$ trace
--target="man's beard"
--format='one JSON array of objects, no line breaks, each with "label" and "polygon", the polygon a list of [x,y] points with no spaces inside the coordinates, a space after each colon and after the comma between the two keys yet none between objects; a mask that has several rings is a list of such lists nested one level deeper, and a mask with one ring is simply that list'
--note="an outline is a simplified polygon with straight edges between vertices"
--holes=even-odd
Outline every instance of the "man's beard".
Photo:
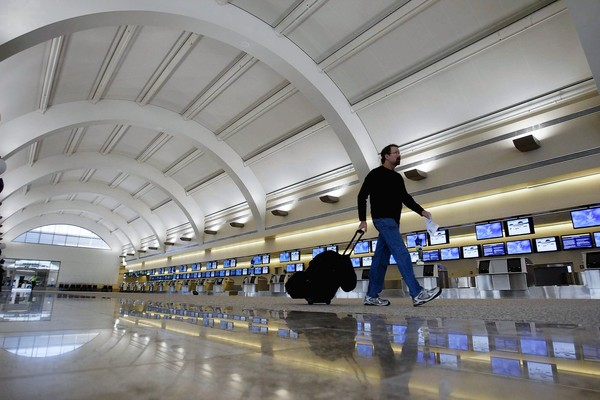
[{"label": "man's beard", "polygon": [[400,160],[401,162],[400,158],[397,158],[395,162],[395,166],[399,166],[400,164]]}]

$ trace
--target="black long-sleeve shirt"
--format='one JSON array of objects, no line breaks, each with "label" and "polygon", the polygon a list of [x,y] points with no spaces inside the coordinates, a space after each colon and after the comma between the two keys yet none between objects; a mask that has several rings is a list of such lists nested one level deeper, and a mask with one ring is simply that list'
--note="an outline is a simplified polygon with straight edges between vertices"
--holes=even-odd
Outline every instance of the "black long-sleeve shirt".
[{"label": "black long-sleeve shirt", "polygon": [[370,171],[363,183],[358,195],[358,213],[360,221],[366,221],[366,201],[368,196],[370,201],[371,211],[371,215],[373,219],[384,218],[392,218],[399,224],[401,211],[404,204],[412,210],[420,215],[424,209],[419,205],[407,191],[402,176],[393,170],[386,168],[383,165]]}]

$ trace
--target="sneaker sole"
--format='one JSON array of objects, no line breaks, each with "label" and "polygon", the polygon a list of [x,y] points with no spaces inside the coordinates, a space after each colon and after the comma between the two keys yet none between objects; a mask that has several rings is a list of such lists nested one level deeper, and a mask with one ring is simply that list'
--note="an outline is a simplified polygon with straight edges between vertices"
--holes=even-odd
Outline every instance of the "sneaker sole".
[{"label": "sneaker sole", "polygon": [[391,303],[388,302],[387,304],[376,304],[366,303],[362,303],[366,306],[389,306]]},{"label": "sneaker sole", "polygon": [[440,296],[440,295],[442,292],[441,287],[439,291],[436,295],[429,299],[429,300],[418,303],[413,303],[414,308],[415,307],[428,303],[428,302],[433,300]]}]

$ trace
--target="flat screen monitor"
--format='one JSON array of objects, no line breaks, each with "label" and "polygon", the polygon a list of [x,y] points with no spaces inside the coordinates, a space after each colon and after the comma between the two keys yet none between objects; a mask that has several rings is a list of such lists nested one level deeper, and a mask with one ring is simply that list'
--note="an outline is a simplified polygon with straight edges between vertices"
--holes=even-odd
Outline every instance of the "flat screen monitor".
[{"label": "flat screen monitor", "polygon": [[230,261],[229,259],[225,259],[224,261],[223,259],[223,267],[225,268],[229,268],[230,266]]},{"label": "flat screen monitor", "polygon": [[577,229],[582,228],[586,228],[600,226],[600,207],[586,208],[588,209],[575,210],[571,211],[571,217],[573,228]]},{"label": "flat screen monitor", "polygon": [[502,256],[506,255],[506,249],[504,243],[489,243],[487,244],[483,244],[482,246],[483,256],[485,257]]},{"label": "flat screen monitor", "polygon": [[464,259],[469,259],[476,258],[480,257],[480,249],[479,245],[468,245],[466,246],[462,246],[462,255]]},{"label": "flat screen monitor", "polygon": [[592,248],[592,243],[591,236],[588,232],[583,234],[565,235],[561,236],[562,247],[564,251],[565,250],[581,249]]},{"label": "flat screen monitor", "polygon": [[490,239],[499,238],[503,237],[502,222],[491,222],[489,223],[479,224],[475,225],[476,236],[477,240],[483,240]]},{"label": "flat screen monitor", "polygon": [[361,266],[361,258],[359,257],[351,257],[350,260],[354,268],[357,268]]},{"label": "flat screen monitor", "polygon": [[304,263],[297,263],[296,265],[296,269],[297,273],[299,271],[303,271],[304,269]]},{"label": "flat screen monitor", "polygon": [[423,251],[422,255],[423,257],[423,261],[429,262],[432,261],[439,261],[440,259],[440,253],[438,249],[434,250]]},{"label": "flat screen monitor", "polygon": [[262,264],[269,264],[270,262],[270,256],[269,254],[265,254],[263,255],[262,256]]},{"label": "flat screen monitor", "polygon": [[336,245],[330,245],[326,246],[326,248],[327,251],[332,251],[337,252],[338,250],[338,246]]},{"label": "flat screen monitor", "polygon": [[460,259],[460,249],[457,247],[452,247],[448,248],[444,248],[440,249],[440,258],[442,261],[451,260],[456,260]]},{"label": "flat screen monitor", "polygon": [[262,274],[268,274],[269,272],[269,267],[267,266],[263,266],[262,269]]},{"label": "flat screen monitor", "polygon": [[449,242],[449,237],[448,230],[446,229],[438,229],[436,233],[433,235],[427,235],[429,240],[429,245],[441,245],[448,244]]},{"label": "flat screen monitor", "polygon": [[287,264],[286,267],[286,273],[292,273],[296,271],[296,264]]},{"label": "flat screen monitor", "polygon": [[525,254],[532,253],[532,249],[531,240],[527,239],[520,240],[508,241],[506,243],[507,254],[512,255]]},{"label": "flat screen monitor", "polygon": [[369,253],[370,251],[369,241],[360,241],[355,245],[354,250],[354,254],[362,254]]},{"label": "flat screen monitor", "polygon": [[314,258],[319,254],[325,251],[325,247],[316,247],[318,248],[313,248],[312,253],[312,257]]},{"label": "flat screen monitor", "polygon": [[362,259],[362,266],[366,267],[370,267],[372,264],[372,256],[363,256]]},{"label": "flat screen monitor", "polygon": [[594,239],[595,247],[600,247],[600,232],[594,232],[593,235]]},{"label": "flat screen monitor", "polygon": [[[411,262],[414,263],[418,261],[419,261],[419,255],[417,251],[411,251],[413,252],[409,252],[409,254],[411,258]],[[390,259],[390,264],[395,264],[396,264],[395,260],[392,255]],[[393,259],[393,263],[392,262]]]},{"label": "flat screen monitor", "polygon": [[235,275],[237,276],[241,276],[243,271],[241,270],[243,269],[239,269],[235,270]]},{"label": "flat screen monitor", "polygon": [[373,239],[375,240],[371,240],[371,251],[374,252],[375,252],[377,243],[377,239]]},{"label": "flat screen monitor", "polygon": [[236,267],[237,263],[237,259],[236,258],[232,258],[231,260],[230,258],[230,267]]},{"label": "flat screen monitor", "polygon": [[559,238],[556,236],[550,236],[552,237],[535,238],[533,241],[535,251],[539,253],[560,251],[559,242]]},{"label": "flat screen monitor", "polygon": [[427,236],[425,232],[421,232],[419,233],[407,234],[406,237],[407,247],[410,248],[414,248],[418,245],[422,247],[426,246],[427,244]]},{"label": "flat screen monitor", "polygon": [[291,253],[288,251],[280,253],[279,258],[279,262],[282,263],[289,262],[291,259]]},{"label": "flat screen monitor", "polygon": [[262,255],[255,255],[251,260],[251,265],[257,265],[262,263]]},{"label": "flat screen monitor", "polygon": [[[393,255],[390,255],[389,264],[392,265],[396,265],[397,263]],[[411,253],[411,257],[412,259],[412,255]]]},{"label": "flat screen monitor", "polygon": [[300,251],[298,250],[292,250],[294,251],[290,251],[290,261],[300,261]]},{"label": "flat screen monitor", "polygon": [[256,275],[261,275],[262,273],[262,267],[255,267],[253,273]]},{"label": "flat screen monitor", "polygon": [[515,236],[533,234],[535,233],[534,228],[533,219],[530,217],[524,217],[504,221],[505,230],[507,236]]},{"label": "flat screen monitor", "polygon": [[521,367],[519,359],[512,359],[496,357],[490,357],[490,361],[492,372],[495,374],[520,377],[521,373]]}]

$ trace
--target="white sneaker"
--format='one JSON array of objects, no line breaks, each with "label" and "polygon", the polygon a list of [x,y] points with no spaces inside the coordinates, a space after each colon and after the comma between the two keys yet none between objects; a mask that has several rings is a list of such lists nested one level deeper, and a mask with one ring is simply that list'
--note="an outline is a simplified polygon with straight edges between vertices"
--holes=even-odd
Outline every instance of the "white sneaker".
[{"label": "white sneaker", "polygon": [[377,306],[387,306],[391,305],[389,300],[378,297],[373,297],[365,296],[364,301],[364,305]]},{"label": "white sneaker", "polygon": [[438,297],[441,293],[441,288],[437,287],[436,288],[428,290],[424,289],[416,296],[413,299],[413,306],[419,306],[428,302]]}]

